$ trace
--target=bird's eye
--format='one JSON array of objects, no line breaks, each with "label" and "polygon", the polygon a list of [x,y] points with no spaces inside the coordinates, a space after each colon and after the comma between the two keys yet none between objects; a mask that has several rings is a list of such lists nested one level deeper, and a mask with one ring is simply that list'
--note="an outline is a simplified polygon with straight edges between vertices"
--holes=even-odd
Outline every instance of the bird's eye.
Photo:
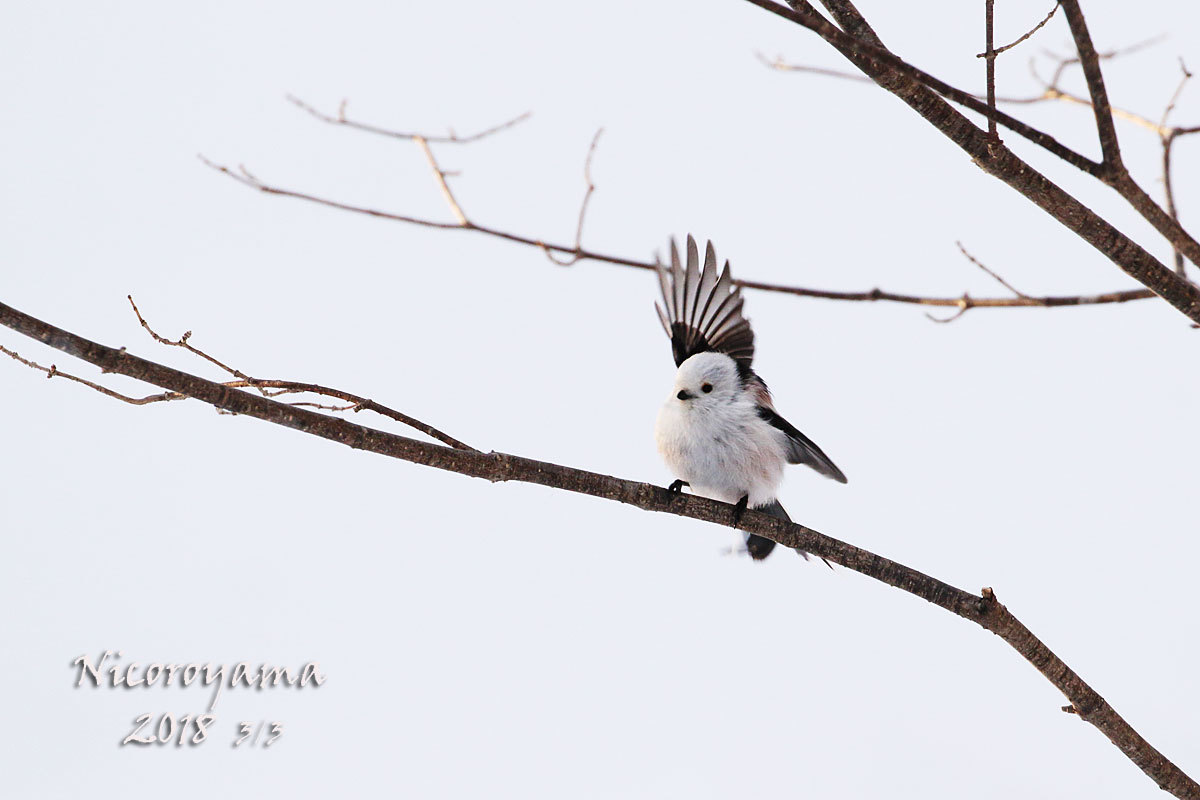
[{"label": "bird's eye", "polygon": [[704,383],[701,388],[704,393],[708,393],[712,392],[713,388],[712,383]]}]

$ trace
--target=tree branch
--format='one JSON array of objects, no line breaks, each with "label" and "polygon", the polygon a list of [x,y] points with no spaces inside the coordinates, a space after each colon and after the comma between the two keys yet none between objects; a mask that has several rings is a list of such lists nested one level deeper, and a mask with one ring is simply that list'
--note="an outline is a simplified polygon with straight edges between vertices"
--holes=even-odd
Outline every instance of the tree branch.
[{"label": "tree branch", "polygon": [[[293,198],[340,210],[395,222],[445,230],[465,230],[566,256],[566,260],[552,259],[556,264],[565,265],[583,261],[592,261],[654,272],[655,262],[602,253],[582,247],[578,241],[573,245],[559,244],[537,237],[501,230],[473,222],[468,217],[466,223],[439,221],[354,205],[264,183],[243,168],[236,170],[210,161],[200,155],[200,160],[209,167],[250,188],[272,195]],[[743,288],[805,297],[850,302],[886,302],[920,306],[961,308],[964,296],[944,297],[915,295],[874,288],[861,291],[837,291],[743,279],[734,282]],[[1156,295],[1148,289],[1130,289],[1087,295],[1049,295],[1039,296],[966,298],[970,308],[1056,308],[1112,304],[1148,299]],[[581,209],[581,218],[586,209],[585,204]]]},{"label": "tree branch", "polygon": [[1103,155],[1103,163],[1109,171],[1124,171],[1118,139],[1097,53],[1092,41],[1078,0],[1060,0],[1075,43],[1090,95]]},{"label": "tree branch", "polygon": [[[1014,48],[1030,38],[1049,22],[1057,11],[1060,4],[1056,1],[1055,4],[1047,15],[1031,29],[1009,44],[995,49],[991,51],[997,56],[1009,50]],[[987,52],[976,55],[980,58],[987,58]]]},{"label": "tree branch", "polygon": [[[985,49],[984,56],[986,60],[986,99],[989,109],[996,111],[995,61],[998,53],[994,48],[994,0],[985,0]],[[988,117],[988,134],[995,142],[1000,142],[995,117]]]},{"label": "tree branch", "polygon": [[[1199,251],[1193,239],[1181,226],[1175,209],[1170,170],[1172,145],[1177,137],[1197,131],[1198,127],[1167,126],[1166,121],[1191,73],[1180,63],[1185,75],[1158,123],[1142,115],[1110,105],[1111,116],[1129,121],[1158,135],[1163,149],[1162,159],[1166,201],[1166,208],[1159,207],[1133,180],[1123,165],[1098,177],[1117,191],[1171,243],[1176,274],[1185,276],[1183,257],[1185,251],[1194,255]],[[1094,109],[1092,101],[1062,89],[1060,83],[1065,69],[1072,64],[1082,64],[1082,58],[1078,56],[1060,57],[1050,80],[1043,80],[1031,61],[1030,70],[1043,87],[1041,94],[1028,97],[995,97],[996,102],[1010,104],[1031,104],[1049,101],[1062,101]],[[870,78],[841,71],[787,63],[781,56],[772,61],[758,55],[759,59],[770,68],[780,71],[805,72],[859,82],[875,82]],[[1098,62],[1141,49],[1156,41],[1152,39],[1125,48],[1095,54],[1098,69]],[[1030,36],[1052,17],[1057,4],[1045,20],[1014,44]],[[974,96],[979,100],[989,100],[989,94]],[[993,134],[993,120],[989,120],[989,137]],[[996,56],[1007,48],[995,49]],[[986,57],[986,51],[976,57]]]},{"label": "tree branch", "polygon": [[662,512],[737,528],[821,557],[933,603],[998,635],[1062,692],[1080,718],[1092,724],[1162,788],[1181,798],[1200,798],[1200,786],[1152,746],[1097,693],[998,601],[989,587],[976,596],[899,563],[796,524],[750,510],[737,523],[735,506],[692,495],[677,494],[660,487],[497,452],[486,453],[431,444],[362,426],[219,384],[94,342],[41,321],[0,302],[0,324],[99,367],[105,372],[122,374],[201,401],[227,412],[253,417],[359,449],[439,469],[494,481],[520,481],[629,504],[650,511]]},{"label": "tree branch", "polygon": [[[1178,222],[1178,213],[1175,200],[1172,177],[1172,148],[1177,138],[1182,135],[1196,132],[1199,128],[1186,129],[1177,127],[1167,128],[1167,121],[1175,107],[1186,85],[1193,75],[1187,68],[1185,63],[1180,59],[1182,77],[1164,111],[1158,125],[1158,131],[1162,147],[1162,176],[1167,212],[1174,221]],[[1187,274],[1183,254],[1178,246],[1173,246],[1173,256],[1176,272],[1182,276]]]},{"label": "tree branch", "polygon": [[900,58],[885,47],[848,0],[823,0],[844,28],[848,27],[845,20],[854,19],[851,29],[869,31],[869,36],[860,37],[839,29],[818,13],[807,0],[788,0],[788,7],[769,0],[745,0],[756,6],[813,31],[876,82],[895,93],[894,89],[880,82],[879,76],[889,73],[891,78],[903,77],[907,81],[931,90],[941,96],[1002,125],[1086,173],[1099,177],[1103,171],[1103,165],[1064,145],[1052,136],[988,105],[973,94],[956,88]]},{"label": "tree branch", "polygon": [[[897,96],[970,155],[983,170],[1007,183],[1110,259],[1116,265],[1179,310],[1195,323],[1200,324],[1200,287],[1179,276],[1104,219],[981,130],[937,93],[980,113],[989,114],[986,104],[945,84],[895,57],[879,44],[879,40],[849,0],[823,0],[846,31],[869,31],[868,38],[857,38],[831,24],[805,0],[789,0],[791,8],[766,0],[745,1],[815,32],[875,82]],[[1200,257],[1200,246],[1128,178],[1112,185],[1167,238],[1191,258],[1193,252]],[[1053,147],[1045,147],[1068,162],[1097,177],[1107,174],[1108,167],[1078,156],[1073,150],[1066,156]],[[1026,129],[1012,126],[1002,114],[995,119],[1023,136]]]}]

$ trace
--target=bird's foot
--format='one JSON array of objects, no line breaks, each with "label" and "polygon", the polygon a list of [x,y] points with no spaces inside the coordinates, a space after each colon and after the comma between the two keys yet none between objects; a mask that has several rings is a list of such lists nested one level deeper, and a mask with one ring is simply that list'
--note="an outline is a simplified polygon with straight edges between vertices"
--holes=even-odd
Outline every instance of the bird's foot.
[{"label": "bird's foot", "polygon": [[741,497],[734,506],[733,517],[733,527],[739,527],[743,516],[748,506],[748,494]]},{"label": "bird's foot", "polygon": [[667,488],[668,491],[673,494],[682,494],[682,487],[691,485],[687,482],[676,478]]}]

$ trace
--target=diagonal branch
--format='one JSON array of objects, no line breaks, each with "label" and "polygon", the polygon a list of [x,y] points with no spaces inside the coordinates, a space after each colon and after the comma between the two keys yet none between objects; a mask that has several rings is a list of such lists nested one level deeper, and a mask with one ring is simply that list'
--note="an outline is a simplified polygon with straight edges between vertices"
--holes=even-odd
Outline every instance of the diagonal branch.
[{"label": "diagonal branch", "polygon": [[[1188,127],[1167,126],[1166,120],[1190,74],[1184,65],[1184,76],[1160,122],[1156,122],[1142,115],[1110,105],[1111,116],[1129,121],[1158,135],[1163,147],[1163,179],[1166,189],[1166,209],[1159,206],[1136,183],[1123,165],[1096,176],[1113,188],[1164,236],[1172,246],[1176,273],[1184,277],[1183,259],[1185,252],[1191,257],[1200,254],[1200,246],[1180,224],[1175,210],[1170,171],[1171,149],[1177,137],[1194,131]],[[1080,56],[1058,58],[1051,80],[1043,79],[1031,62],[1030,70],[1043,87],[1041,94],[1025,97],[996,97],[998,103],[1027,105],[1049,101],[1061,101],[1094,109],[1092,101],[1061,88],[1060,83],[1067,66],[1083,63]],[[772,61],[758,55],[759,59],[767,66],[778,71],[805,72],[859,82],[874,82],[871,78],[842,71],[787,63],[781,56]],[[1098,62],[1132,52],[1157,42],[1156,38],[1120,49],[1095,54],[1098,70]],[[975,95],[977,100],[987,100],[989,95]],[[989,119],[989,136],[993,129]],[[986,58],[987,52],[976,55]],[[993,51],[998,55],[1004,48]],[[1049,15],[1041,24],[1049,20]]]},{"label": "diagonal branch", "polygon": [[[1058,10],[1060,4],[1056,1],[1049,13],[1038,23],[1034,27],[1012,42],[1008,44],[991,50],[995,57],[1016,47],[1030,38],[1049,22]],[[987,58],[987,52],[978,54],[977,57],[983,58]]]},{"label": "diagonal branch", "polygon": [[415,136],[414,140],[422,151],[434,174],[440,191],[458,222],[459,227],[472,228],[472,224],[468,219],[454,195],[446,180],[447,174],[439,165],[428,144],[428,140],[422,136]]},{"label": "diagonal branch", "polygon": [[[861,24],[854,24],[849,30],[860,30],[870,34],[861,36],[841,30],[818,13],[807,0],[789,0],[788,7],[769,0],[745,0],[756,6],[802,26],[814,32],[879,84],[878,75],[892,74],[925,87],[941,96],[1002,125],[1086,173],[1098,177],[1105,171],[1103,165],[1062,144],[1056,138],[988,105],[973,94],[954,87],[900,58],[884,47],[876,34],[854,9],[853,15]],[[825,0],[826,5],[834,8],[853,7],[847,0]]]},{"label": "diagonal branch", "polygon": [[645,510],[661,512],[738,528],[811,553],[926,600],[984,628],[1003,639],[1066,696],[1071,711],[1097,728],[1162,788],[1181,798],[1200,798],[1200,786],[1152,746],[1095,691],[998,601],[989,587],[976,596],[909,567],[802,526],[750,510],[736,523],[736,507],[693,495],[676,494],[660,487],[498,452],[485,453],[430,444],[362,426],[215,383],[91,341],[41,321],[0,302],[0,324],[99,367],[104,371],[125,375],[204,402],[228,412],[253,417],[342,444],[418,464],[493,481],[520,481],[632,505]]},{"label": "diagonal branch", "polygon": [[[1168,129],[1167,121],[1175,107],[1186,85],[1193,75],[1187,68],[1185,63],[1180,59],[1182,77],[1165,110],[1158,125],[1158,131],[1162,147],[1162,176],[1167,212],[1173,221],[1178,222],[1178,213],[1174,193],[1172,173],[1172,149],[1179,136],[1196,132],[1199,128],[1190,129],[1174,127]],[[1176,272],[1181,275],[1186,275],[1183,254],[1178,246],[1173,246],[1173,256]]]},{"label": "diagonal branch", "polygon": [[967,251],[961,241],[956,241],[956,245],[960,251],[968,260],[1018,297],[1029,298],[1026,294],[1017,289],[1001,276],[980,261]]},{"label": "diagonal branch", "polygon": [[[1200,265],[1200,244],[1181,227],[1176,214],[1164,209],[1139,186],[1122,162],[1119,145],[1098,55],[1093,44],[1078,0],[1061,0],[1079,56],[1091,100],[1103,153],[1105,173],[1102,177],[1172,245],[1176,252],[1185,256],[1195,264]],[[1181,257],[1176,256],[1176,273],[1183,276]],[[1164,152],[1164,162],[1169,167],[1169,153]],[[1164,151],[1169,149],[1164,141]]]},{"label": "diagonal branch", "polygon": [[[965,258],[1010,291],[1018,298],[1032,301],[1036,301],[1016,288],[1000,275],[988,267],[967,251],[961,241],[956,241],[956,245]],[[942,318],[926,313],[926,317],[934,322],[943,324],[953,322],[960,318],[968,311],[975,307],[975,301],[965,292],[958,304],[958,310],[948,317]]]},{"label": "diagonal branch", "polygon": [[[937,93],[984,114],[987,105],[968,95],[960,101],[961,91],[946,92],[946,84],[902,61],[885,49],[849,0],[822,0],[846,30],[839,29],[817,12],[807,0],[789,0],[791,8],[766,0],[744,0],[814,32],[881,86],[901,99],[971,156],[979,167],[1008,184],[1099,251],[1128,274],[1171,304],[1195,323],[1200,323],[1200,288],[1172,271],[1131,239],[1004,146],[996,142]],[[1200,257],[1200,244],[1194,240],[1128,178],[1113,186],[1172,243],[1177,243],[1186,255]],[[1081,165],[1075,155],[1062,158],[1097,178],[1108,171],[1106,166],[1085,159]],[[996,120],[1017,132],[1026,135],[998,115]],[[864,31],[859,39],[846,31]]]},{"label": "diagonal branch", "polygon": [[1082,11],[1077,0],[1060,0],[1075,43],[1091,99],[1105,167],[1111,172],[1124,171],[1117,135],[1103,77],[1098,54],[1091,39]]}]

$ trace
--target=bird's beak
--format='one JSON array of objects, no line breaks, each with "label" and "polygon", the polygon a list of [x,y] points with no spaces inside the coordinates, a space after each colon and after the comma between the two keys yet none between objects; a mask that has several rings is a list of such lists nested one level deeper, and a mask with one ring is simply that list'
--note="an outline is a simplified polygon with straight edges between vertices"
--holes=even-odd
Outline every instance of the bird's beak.
[{"label": "bird's beak", "polygon": [[691,399],[695,396],[691,394],[685,390],[680,390],[676,396],[679,400],[684,401]]}]

